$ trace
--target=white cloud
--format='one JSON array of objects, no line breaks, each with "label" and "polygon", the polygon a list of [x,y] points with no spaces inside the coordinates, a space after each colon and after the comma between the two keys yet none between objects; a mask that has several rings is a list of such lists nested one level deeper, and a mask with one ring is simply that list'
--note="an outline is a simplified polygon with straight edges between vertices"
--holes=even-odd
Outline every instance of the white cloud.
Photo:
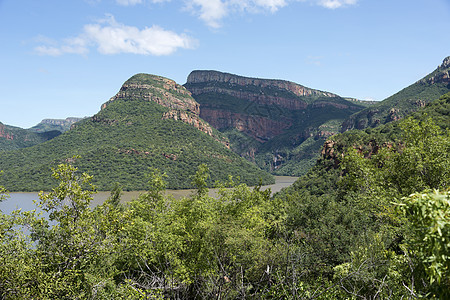
[{"label": "white cloud", "polygon": [[120,5],[126,6],[139,4],[142,3],[142,0],[116,0],[116,3]]},{"label": "white cloud", "polygon": [[190,11],[196,15],[202,20],[209,26],[213,28],[217,28],[221,26],[220,22],[222,18],[224,18],[228,13],[228,9],[227,4],[220,0],[189,0],[185,2],[186,8]]},{"label": "white cloud", "polygon": [[102,54],[112,54],[127,53],[147,55],[170,55],[180,48],[187,49],[195,48],[197,43],[196,40],[184,34],[178,34],[172,31],[166,30],[158,26],[153,26],[149,28],[140,29],[136,27],[126,25],[116,22],[113,16],[108,16],[108,19],[100,20],[98,23],[85,25],[81,34],[74,38],[65,39],[60,45],[53,44],[36,46],[35,51],[39,54],[56,56],[64,54],[87,54],[90,47],[97,47],[98,52]]},{"label": "white cloud", "polygon": [[279,9],[287,5],[286,0],[185,0],[186,8],[201,19],[209,26],[213,28],[217,28],[221,27],[221,20],[231,13],[236,12],[246,12],[244,11],[255,13],[263,11],[269,11],[273,13]]},{"label": "white cloud", "polygon": [[354,5],[356,4],[358,0],[318,0],[317,3],[325,8],[334,9],[349,5]]},{"label": "white cloud", "polygon": [[[116,3],[123,6],[131,6],[145,2],[145,0],[116,0]],[[147,0],[148,2],[155,3],[159,3],[171,1],[172,0]]]},{"label": "white cloud", "polygon": [[255,0],[255,5],[261,7],[265,9],[269,9],[272,13],[277,11],[278,9],[283,7],[287,5],[286,1],[284,0]]},{"label": "white cloud", "polygon": [[273,13],[293,2],[308,2],[330,9],[336,9],[342,7],[356,4],[359,0],[185,0],[186,8],[206,23],[209,27],[216,28],[221,27],[222,20],[230,14],[238,12],[246,12],[255,13],[268,12]]}]

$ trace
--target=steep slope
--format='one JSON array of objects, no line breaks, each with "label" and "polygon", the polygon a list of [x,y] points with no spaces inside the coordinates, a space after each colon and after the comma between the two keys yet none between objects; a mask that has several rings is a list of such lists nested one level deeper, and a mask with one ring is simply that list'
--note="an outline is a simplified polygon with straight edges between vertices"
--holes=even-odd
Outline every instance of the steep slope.
[{"label": "steep slope", "polygon": [[214,71],[193,71],[188,77],[185,87],[191,92],[196,101],[200,103],[200,116],[216,128],[228,136],[233,150],[239,154],[256,163],[262,168],[275,174],[286,175],[301,175],[314,163],[317,157],[316,153],[327,137],[337,133],[343,120],[352,114],[367,107],[368,103],[352,99],[344,99],[332,93],[311,89],[289,81],[265,79],[250,78]]},{"label": "steep slope", "polygon": [[450,91],[450,56],[445,58],[442,64],[434,71],[420,80],[382,101],[353,115],[344,122],[342,126],[342,131],[353,129],[363,129],[369,127],[373,127],[403,118],[405,115],[418,110],[430,102],[437,99],[442,95]]},{"label": "steep slope", "polygon": [[[363,130],[354,129],[335,135],[325,142],[321,152],[321,157],[326,160],[332,161],[333,165],[339,164],[341,158],[341,154],[347,149],[352,147],[365,154],[366,157],[370,157],[372,154],[376,154],[380,148],[392,145],[400,141],[401,130],[399,126],[399,121],[394,121],[386,124],[382,124],[374,128],[367,128]],[[423,121],[428,118],[432,118],[434,123],[444,130],[450,129],[450,92],[443,95],[438,99],[429,103],[424,107],[408,115],[417,120]]]},{"label": "steep slope", "polygon": [[[138,74],[126,81],[117,94],[102,106],[101,111],[92,117],[76,123],[70,130],[56,138],[34,147],[6,153],[0,160],[0,170],[4,170],[4,174],[0,178],[0,184],[11,190],[33,190],[48,189],[52,184],[50,177],[50,168],[62,162],[68,161],[76,165],[80,170],[94,176],[94,182],[100,190],[107,190],[112,188],[115,182],[119,182],[127,190],[141,190],[146,188],[148,179],[147,175],[153,166],[168,174],[169,188],[187,188],[191,186],[190,176],[195,173],[198,165],[205,163],[211,169],[211,180],[226,180],[228,175],[239,176],[250,184],[257,184],[261,179],[264,184],[274,181],[271,176],[237,155],[227,148],[227,139],[198,116],[198,105],[187,90],[170,79],[146,74]],[[71,158],[79,154],[82,158]]]},{"label": "steep slope", "polygon": [[84,118],[71,117],[69,117],[65,119],[45,119],[43,120],[38,124],[29,129],[30,130],[36,132],[41,132],[39,133],[56,130],[62,132],[62,133],[70,129],[71,125],[75,123],[82,120]]},{"label": "steep slope", "polygon": [[39,144],[55,137],[59,135],[62,132],[56,131],[50,131],[39,133],[17,127],[10,126],[0,123],[0,151],[13,150],[28,147]]}]

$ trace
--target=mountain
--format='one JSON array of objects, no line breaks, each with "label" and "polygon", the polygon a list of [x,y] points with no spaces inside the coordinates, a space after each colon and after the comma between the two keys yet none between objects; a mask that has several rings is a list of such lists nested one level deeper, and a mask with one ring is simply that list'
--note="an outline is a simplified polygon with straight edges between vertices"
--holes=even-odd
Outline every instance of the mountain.
[{"label": "mountain", "polygon": [[62,133],[70,129],[72,125],[73,124],[85,118],[69,117],[65,119],[45,119],[43,120],[38,124],[29,129],[32,131],[37,132],[44,132],[56,130],[62,132]]},{"label": "mountain", "polygon": [[184,87],[167,78],[145,74],[137,74],[125,82],[117,94],[104,104],[96,115],[74,124],[70,130],[51,140],[33,147],[5,152],[0,161],[0,170],[5,171],[0,178],[0,184],[12,191],[25,191],[48,190],[55,183],[51,178],[51,168],[62,162],[71,162],[82,172],[86,172],[94,176],[93,182],[99,190],[110,190],[116,181],[121,184],[125,190],[142,190],[147,188],[148,175],[152,168],[157,168],[168,175],[168,188],[191,188],[191,178],[200,164],[207,164],[211,172],[211,182],[218,180],[226,181],[229,175],[242,178],[243,182],[253,185],[260,183],[273,183],[273,177],[231,151],[224,136],[199,117],[199,105]]},{"label": "mountain", "polygon": [[443,63],[434,71],[420,80],[382,101],[353,115],[344,122],[342,126],[342,131],[353,129],[363,129],[369,127],[373,127],[403,118],[404,116],[420,109],[430,102],[437,99],[442,95],[450,91],[450,56],[443,60]]},{"label": "mountain", "polygon": [[275,174],[284,175],[302,175],[314,164],[317,157],[317,153],[326,138],[338,132],[344,119],[370,105],[370,103],[353,99],[345,99],[333,93],[312,89],[289,81],[268,79],[251,78],[215,71],[204,71],[198,70],[190,73],[184,86],[191,92],[193,97],[200,105],[200,116],[229,138],[232,150],[251,161],[255,162],[262,168]]},{"label": "mountain", "polygon": [[41,133],[37,133],[29,130],[7,125],[0,123],[0,151],[11,150],[28,147],[39,144],[55,137],[62,133],[58,131],[49,131]]}]

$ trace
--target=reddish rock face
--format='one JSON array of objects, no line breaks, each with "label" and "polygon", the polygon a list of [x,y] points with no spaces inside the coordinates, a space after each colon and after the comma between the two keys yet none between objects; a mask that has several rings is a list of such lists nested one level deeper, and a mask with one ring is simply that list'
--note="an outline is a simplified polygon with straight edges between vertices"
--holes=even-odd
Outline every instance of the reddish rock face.
[{"label": "reddish rock face", "polygon": [[2,124],[0,122],[0,138],[4,138],[8,140],[14,140],[14,135],[6,130],[6,127]]},{"label": "reddish rock face", "polygon": [[201,109],[200,117],[206,120],[215,128],[220,130],[228,128],[234,128],[249,135],[262,142],[266,141],[282,133],[285,129],[289,128],[292,124],[289,120],[284,120],[276,121],[265,117],[255,116],[245,114],[233,113],[229,111],[219,110],[207,108]]},{"label": "reddish rock face", "polygon": [[291,98],[274,96],[261,94],[240,90],[227,89],[218,87],[212,87],[198,88],[192,87],[191,91],[193,95],[197,95],[205,93],[215,93],[228,95],[237,98],[249,101],[257,104],[270,105],[277,105],[283,108],[298,110],[307,108],[307,103],[296,98]]}]

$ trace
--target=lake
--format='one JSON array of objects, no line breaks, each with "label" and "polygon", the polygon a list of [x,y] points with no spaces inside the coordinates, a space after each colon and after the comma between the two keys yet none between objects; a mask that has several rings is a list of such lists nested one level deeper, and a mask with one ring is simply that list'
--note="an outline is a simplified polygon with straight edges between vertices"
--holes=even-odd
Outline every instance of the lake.
[{"label": "lake", "polygon": [[[17,192],[15,193],[10,193],[10,197],[0,203],[0,210],[4,213],[8,214],[14,210],[20,208],[25,211],[35,209],[36,207],[33,200],[39,200],[37,192],[25,193]],[[272,193],[276,193],[282,189],[291,185],[298,179],[298,177],[284,176],[275,176],[275,184],[271,185],[263,186],[262,190],[269,188],[271,189]],[[195,189],[186,189],[182,190],[166,190],[166,194],[172,195],[176,198],[187,196],[195,192]],[[91,206],[95,206],[102,203],[110,196],[110,192],[99,192],[93,195],[94,200],[91,202]],[[121,198],[121,202],[124,203],[136,198],[144,191],[132,191],[130,192],[124,192]],[[210,189],[209,194],[214,197],[217,193],[217,189]]]}]

